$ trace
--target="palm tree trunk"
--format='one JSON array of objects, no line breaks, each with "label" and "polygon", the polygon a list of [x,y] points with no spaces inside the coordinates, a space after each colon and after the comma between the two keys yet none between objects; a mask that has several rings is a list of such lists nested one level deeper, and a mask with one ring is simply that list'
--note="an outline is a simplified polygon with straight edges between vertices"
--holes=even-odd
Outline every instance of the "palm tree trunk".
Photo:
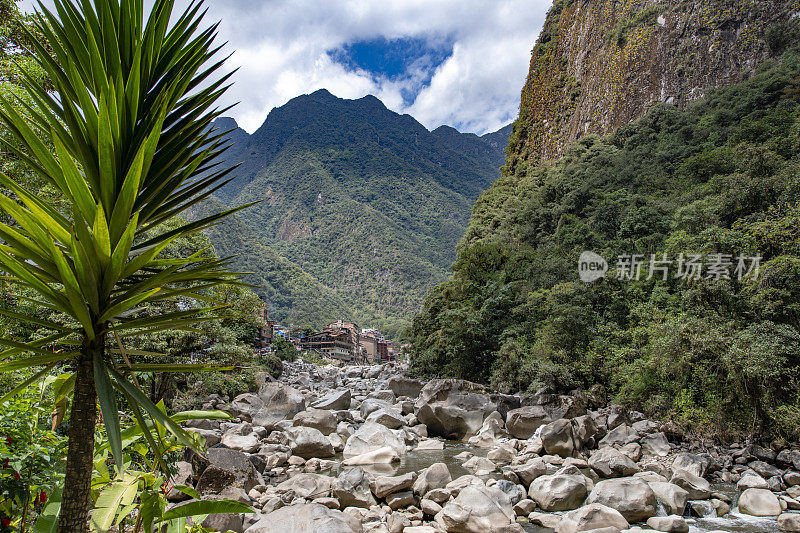
[{"label": "palm tree trunk", "polygon": [[58,527],[59,533],[85,533],[88,529],[88,512],[91,507],[90,485],[93,468],[94,434],[97,420],[96,405],[97,398],[94,379],[93,362],[95,357],[103,357],[105,346],[105,336],[96,338],[93,342],[84,344],[78,360],[73,400],[69,423],[69,439],[63,495]]}]

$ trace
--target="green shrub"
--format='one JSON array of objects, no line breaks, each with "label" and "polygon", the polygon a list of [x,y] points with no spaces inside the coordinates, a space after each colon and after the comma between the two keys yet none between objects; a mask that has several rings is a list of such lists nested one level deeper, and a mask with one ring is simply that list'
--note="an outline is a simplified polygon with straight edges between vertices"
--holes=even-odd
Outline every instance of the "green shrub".
[{"label": "green shrub", "polygon": [[307,352],[302,355],[303,362],[314,364],[321,366],[329,364],[319,355],[311,352]]},{"label": "green shrub", "polygon": [[184,390],[180,390],[173,401],[172,408],[176,411],[200,409],[211,394],[217,394],[230,400],[241,394],[249,392],[257,392],[263,380],[259,378],[260,369],[250,367],[230,372],[209,372],[189,374],[187,381],[188,385]]},{"label": "green shrub", "polygon": [[796,44],[800,39],[800,29],[796,21],[792,20],[777,24],[769,28],[766,33],[766,41],[769,47],[771,56],[778,56],[785,52],[790,46]]},{"label": "green shrub", "polygon": [[278,358],[283,361],[287,361],[291,362],[296,360],[298,356],[298,351],[292,343],[281,337],[277,337],[273,343],[273,349]]},{"label": "green shrub", "polygon": [[[0,406],[0,518],[5,523],[0,529],[6,530],[5,521],[10,520],[12,529],[19,529],[24,513],[29,523],[35,512],[41,510],[55,488],[63,483],[67,441],[65,436],[50,430],[53,407],[48,391],[43,392],[40,387],[32,386]],[[26,377],[15,374],[16,378],[22,380]],[[29,512],[24,512],[26,505]]]},{"label": "green shrub", "polygon": [[283,369],[283,364],[281,360],[274,355],[267,355],[264,359],[262,363],[269,375],[275,379],[279,378],[282,373]]}]

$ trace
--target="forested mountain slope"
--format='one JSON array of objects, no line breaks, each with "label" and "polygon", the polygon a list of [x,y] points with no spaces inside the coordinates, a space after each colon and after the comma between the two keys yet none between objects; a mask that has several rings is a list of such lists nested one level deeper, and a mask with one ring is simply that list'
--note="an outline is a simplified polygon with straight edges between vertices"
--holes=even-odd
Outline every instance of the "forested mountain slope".
[{"label": "forested mountain slope", "polygon": [[[564,391],[599,384],[612,398],[641,410],[729,433],[758,431],[795,440],[800,436],[800,189],[800,59],[796,50],[768,60],[748,80],[717,91],[683,109],[667,104],[656,105],[641,118],[606,137],[588,135],[572,145],[560,159],[506,173],[476,202],[469,230],[461,244],[453,278],[435,289],[427,298],[424,311],[414,321],[414,366],[419,374],[460,376],[493,382],[511,391],[547,387]],[[611,267],[605,277],[589,284],[579,278],[578,261],[583,250],[599,253]],[[697,279],[677,276],[694,253],[703,267]],[[643,262],[639,279],[626,279],[630,256],[639,253]],[[650,257],[669,261],[667,278],[658,269],[650,279]],[[745,274],[761,255],[759,270]],[[742,255],[745,269],[737,270]]]},{"label": "forested mountain slope", "polygon": [[[254,273],[250,281],[269,280],[271,286],[282,285],[285,289],[264,291],[278,318],[318,324],[341,317],[399,330],[419,308],[426,292],[445,279],[455,256],[454,247],[464,234],[474,200],[499,176],[510,127],[482,137],[443,126],[431,132],[411,117],[391,112],[374,96],[347,101],[322,90],[294,99],[271,112],[263,125],[252,136],[237,127],[230,118],[217,122],[216,127],[231,131],[232,148],[226,155],[226,164],[241,163],[233,182],[216,193],[217,200],[229,206],[262,201],[238,215],[241,232],[225,224],[210,234],[216,248],[240,255],[240,264]],[[274,253],[293,269],[292,281],[284,280],[285,269],[274,270],[276,262],[263,254]],[[316,284],[303,283],[303,306],[294,301],[300,271]],[[316,292],[324,304],[306,300]]]}]

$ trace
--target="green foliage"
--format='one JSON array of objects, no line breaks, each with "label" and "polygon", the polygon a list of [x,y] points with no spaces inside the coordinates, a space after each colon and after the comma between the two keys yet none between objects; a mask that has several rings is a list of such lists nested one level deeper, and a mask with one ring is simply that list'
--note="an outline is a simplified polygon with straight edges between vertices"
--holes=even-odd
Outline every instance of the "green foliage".
[{"label": "green foliage", "polygon": [[262,363],[269,375],[276,379],[279,378],[282,373],[283,369],[283,365],[282,360],[272,354],[265,356]]},{"label": "green foliage", "polygon": [[274,341],[272,346],[275,353],[280,361],[295,361],[298,356],[298,351],[292,343],[281,337],[277,337]]},{"label": "green foliage", "polygon": [[[95,468],[92,480],[92,490],[95,503],[90,523],[91,531],[103,533],[114,527],[121,531],[125,531],[125,522],[136,516],[134,530],[149,533],[156,531],[165,531],[169,533],[186,533],[187,517],[202,522],[209,513],[252,513],[251,506],[232,500],[202,500],[200,495],[189,486],[170,486],[169,477],[175,473],[168,461],[169,457],[183,448],[183,444],[158,421],[152,421],[143,426],[135,424],[123,431],[125,469],[116,468],[116,473],[109,468],[109,452],[110,442],[101,438],[96,443],[93,461]],[[177,413],[168,417],[172,423],[177,424],[191,420],[207,419],[230,420],[230,415],[220,411],[189,411]],[[197,500],[168,510],[167,492],[171,487]],[[204,438],[192,433],[195,449],[205,450]],[[149,434],[159,434],[159,441],[150,441]],[[163,403],[159,403],[158,408],[166,415]]]},{"label": "green foliage", "polygon": [[314,364],[320,366],[324,366],[330,364],[316,353],[307,352],[302,355],[303,361],[307,363]]},{"label": "green foliage", "polygon": [[[0,206],[2,210],[0,263],[5,283],[21,289],[15,296],[52,313],[47,317],[9,305],[0,307],[4,319],[36,333],[21,341],[3,335],[0,373],[37,368],[36,378],[42,378],[57,364],[72,362],[76,371],[70,431],[71,443],[92,444],[98,401],[116,465],[123,466],[118,401],[125,400],[140,424],[146,412],[186,446],[194,445],[190,435],[161,411],[141,388],[134,372],[202,370],[206,365],[131,364],[121,339],[168,330],[183,330],[208,318],[216,303],[209,290],[235,282],[227,268],[229,261],[202,253],[169,257],[163,253],[169,246],[212,225],[235,209],[171,228],[166,223],[209,196],[214,185],[223,183],[227,169],[208,170],[227,145],[209,126],[221,113],[214,105],[230,75],[216,78],[222,62],[214,63],[214,27],[198,31],[203,18],[198,4],[173,18],[171,1],[156,1],[146,21],[141,0],[126,0],[76,4],[71,0],[56,0],[54,13],[43,7],[31,20],[41,39],[19,25],[2,29],[4,67],[9,54],[31,58],[28,67],[3,68],[3,78],[18,86],[0,94],[0,120],[5,148],[28,172],[0,173]],[[82,530],[89,493],[88,476],[92,465],[80,446],[70,446],[66,465],[60,530]],[[34,53],[32,57],[15,50],[14,35],[18,30]],[[147,313],[167,302],[175,302],[175,310],[154,314]],[[49,188],[59,200],[39,193]]]},{"label": "green foliage", "polygon": [[765,36],[771,55],[775,56],[779,56],[791,46],[797,44],[800,40],[800,25],[795,19],[777,24],[768,29]]},{"label": "green foliage", "polygon": [[[0,519],[4,524],[8,521],[10,526],[18,530],[23,522],[29,524],[35,513],[42,511],[51,495],[63,482],[63,462],[66,456],[66,438],[51,429],[51,415],[54,407],[50,394],[43,385],[28,387],[21,393],[0,404]],[[7,530],[3,524],[0,530]]]},{"label": "green foliage", "polygon": [[187,410],[200,409],[211,394],[217,394],[224,398],[232,399],[241,394],[249,392],[257,392],[263,380],[259,375],[262,369],[248,367],[232,371],[224,372],[202,373],[189,374],[185,379],[187,387],[180,390],[172,403],[173,410]]},{"label": "green foliage", "polygon": [[628,16],[624,16],[620,18],[612,29],[609,35],[610,41],[621,47],[625,45],[628,35],[632,29],[642,26],[649,26],[655,24],[657,18],[664,10],[664,6],[654,5],[640,10]]},{"label": "green foliage", "polygon": [[[480,137],[443,127],[431,132],[408,116],[391,112],[372,96],[357,100],[342,100],[323,90],[296,98],[271,113],[264,124],[251,136],[238,129],[231,135],[234,145],[227,155],[227,163],[241,163],[234,181],[215,194],[221,205],[236,205],[262,199],[266,200],[208,232],[220,255],[238,255],[238,268],[251,273],[247,278],[270,305],[272,316],[281,321],[310,324],[318,328],[342,316],[360,324],[396,332],[404,328],[431,287],[444,280],[455,257],[452,250],[465,231],[471,206],[479,194],[497,177],[508,135],[507,129]],[[217,208],[210,205],[197,208],[200,214]]]},{"label": "green foliage", "polygon": [[[800,375],[800,347],[797,343],[800,294],[800,98],[796,85],[800,70],[798,52],[788,52],[744,82],[719,91],[685,111],[657,105],[646,116],[606,138],[588,136],[575,143],[563,159],[510,176],[507,171],[476,203],[470,228],[459,246],[453,277],[430,293],[413,326],[413,368],[421,375],[449,375],[489,381],[511,390],[568,389],[602,383],[619,401],[655,415],[668,415],[722,434],[750,432],[797,439],[796,423],[800,398],[795,377]],[[648,277],[650,254],[676,259],[680,253],[733,254],[762,255],[758,278],[685,281],[673,277]],[[612,269],[605,278],[590,285],[578,280],[577,258],[586,249],[606,257]],[[615,257],[625,254],[644,254],[643,275],[639,281],[616,280]]]}]

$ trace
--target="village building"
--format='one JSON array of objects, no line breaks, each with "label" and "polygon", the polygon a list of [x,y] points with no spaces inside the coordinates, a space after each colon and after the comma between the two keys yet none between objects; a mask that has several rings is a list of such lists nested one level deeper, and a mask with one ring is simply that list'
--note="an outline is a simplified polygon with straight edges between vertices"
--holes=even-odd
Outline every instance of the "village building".
[{"label": "village building", "polygon": [[364,361],[360,344],[360,330],[355,323],[340,321],[331,324],[321,332],[309,335],[303,338],[301,342],[301,349],[319,353],[325,356],[348,363],[359,363]]}]

